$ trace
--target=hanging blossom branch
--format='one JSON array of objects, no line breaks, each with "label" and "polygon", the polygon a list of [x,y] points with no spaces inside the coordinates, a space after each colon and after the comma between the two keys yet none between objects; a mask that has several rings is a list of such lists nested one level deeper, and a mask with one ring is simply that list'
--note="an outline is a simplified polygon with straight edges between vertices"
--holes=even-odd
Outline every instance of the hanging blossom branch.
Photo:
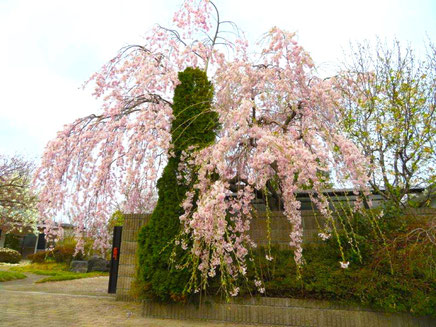
[{"label": "hanging blossom branch", "polygon": [[[175,29],[156,27],[146,39],[146,46],[132,47],[123,51],[90,80],[96,84],[95,95],[104,99],[103,112],[68,125],[47,148],[37,177],[42,186],[40,211],[46,218],[53,218],[59,211],[71,208],[80,232],[88,231],[100,236],[100,248],[107,246],[103,227],[112,209],[111,204],[121,193],[124,197],[124,211],[143,212],[155,205],[149,201],[153,193],[160,168],[170,152],[170,128],[173,117],[170,100],[178,82],[176,73],[189,66],[208,70],[216,93],[212,109],[218,113],[221,126],[216,142],[186,158],[186,164],[197,169],[198,181],[193,191],[187,193],[183,206],[185,212],[181,217],[182,233],[176,243],[191,254],[180,266],[193,268],[193,284],[205,287],[208,278],[219,272],[229,278],[225,288],[230,295],[236,295],[238,289],[230,281],[245,276],[247,251],[255,245],[249,238],[250,219],[253,213],[251,205],[255,191],[271,190],[283,199],[286,216],[293,227],[290,237],[290,244],[294,250],[296,264],[302,265],[302,223],[295,192],[312,184],[314,199],[324,216],[332,215],[322,194],[324,179],[322,173],[334,170],[337,177],[353,185],[356,192],[365,191],[367,181],[366,160],[357,149],[336,127],[339,114],[336,105],[338,97],[331,82],[317,77],[311,58],[294,39],[294,34],[275,28],[267,33],[263,42],[266,46],[254,57],[250,55],[248,41],[238,35],[231,43],[221,36],[221,27],[229,22],[220,21],[218,10],[212,2],[187,0],[174,17]],[[278,180],[277,187],[272,187],[271,180]],[[201,42],[203,35],[212,35]],[[181,164],[180,175],[185,175]]]},{"label": "hanging blossom branch", "polygon": [[[322,196],[324,182],[320,173],[335,169],[338,176],[349,180],[355,187],[356,191],[366,191],[366,160],[352,143],[342,136],[335,126],[338,114],[335,104],[337,97],[330,83],[314,76],[314,67],[308,54],[295,42],[293,34],[274,28],[266,37],[267,47],[261,51],[260,65],[249,60],[246,47],[241,47],[233,60],[222,62],[214,78],[216,93],[215,110],[219,113],[222,130],[216,143],[198,152],[192,160],[192,165],[200,167],[198,171],[198,183],[195,187],[199,196],[197,203],[193,203],[194,191],[188,194],[184,204],[185,214],[180,218],[184,225],[184,234],[177,244],[192,244],[193,265],[199,257],[200,285],[206,285],[207,278],[223,270],[230,276],[229,280],[236,280],[245,274],[248,250],[253,244],[248,234],[252,212],[251,204],[255,190],[260,191],[270,187],[267,182],[278,178],[279,182],[277,191],[282,197],[286,215],[293,228],[290,237],[290,245],[294,248],[295,260],[298,265],[303,264],[301,243],[303,234],[300,211],[300,204],[295,195],[298,190],[313,184],[314,201],[325,216],[331,216],[326,197]],[[240,180],[239,189],[235,195],[231,189],[233,180]],[[236,286],[229,294],[237,295]],[[220,175],[218,180],[210,177]]]},{"label": "hanging blossom branch", "polygon": [[[146,212],[153,209],[155,202],[155,184],[161,168],[165,164],[170,144],[170,126],[173,119],[171,101],[175,86],[179,83],[177,73],[188,66],[205,68],[210,60],[215,62],[213,50],[215,43],[213,39],[206,43],[198,41],[198,37],[207,35],[212,26],[205,18],[211,10],[210,3],[202,1],[198,3],[187,1],[182,9],[174,15],[174,24],[182,31],[157,26],[145,37],[145,45],[134,45],[126,47],[86,83],[95,85],[94,96],[103,100],[102,112],[79,119],[65,127],[47,146],[35,180],[41,191],[39,210],[49,236],[58,230],[53,224],[54,218],[61,214],[69,216],[77,227],[77,236],[92,235],[97,238],[95,245],[102,250],[108,247],[109,236],[104,226],[116,203],[123,201],[123,210],[127,212]],[[224,23],[217,19],[216,24],[215,40],[219,37],[218,26]]]}]

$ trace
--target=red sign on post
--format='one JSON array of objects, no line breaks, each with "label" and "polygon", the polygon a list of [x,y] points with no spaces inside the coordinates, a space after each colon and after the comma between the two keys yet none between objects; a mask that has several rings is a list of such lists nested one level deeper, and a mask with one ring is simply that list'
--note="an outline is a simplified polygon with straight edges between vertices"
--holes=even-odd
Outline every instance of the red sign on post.
[{"label": "red sign on post", "polygon": [[108,293],[116,293],[116,289],[118,276],[118,269],[120,253],[121,241],[122,230],[122,226],[114,226],[113,240],[112,245],[112,251],[110,271],[108,290]]}]

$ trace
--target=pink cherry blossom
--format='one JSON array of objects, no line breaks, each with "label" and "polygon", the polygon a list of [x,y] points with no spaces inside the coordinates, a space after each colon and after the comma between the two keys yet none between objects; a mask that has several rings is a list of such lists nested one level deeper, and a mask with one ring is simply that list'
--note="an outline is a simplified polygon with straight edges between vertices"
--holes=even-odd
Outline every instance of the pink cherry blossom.
[{"label": "pink cherry blossom", "polygon": [[340,262],[340,267],[344,269],[347,269],[349,265],[349,264],[348,260],[347,262]]},{"label": "pink cherry blossom", "polygon": [[[366,193],[368,162],[353,143],[344,137],[337,125],[341,115],[333,82],[318,77],[311,56],[295,41],[295,35],[275,27],[268,32],[260,44],[252,49],[243,35],[233,40],[225,39],[226,46],[221,46],[213,37],[205,39],[204,35],[219,35],[224,21],[218,20],[216,6],[210,1],[186,0],[174,17],[174,30],[157,26],[146,36],[144,45],[127,47],[91,78],[87,85],[94,88],[94,95],[103,101],[102,112],[79,119],[68,125],[47,146],[36,178],[40,189],[40,213],[43,220],[49,222],[59,214],[68,215],[76,227],[76,237],[94,236],[96,247],[103,251],[109,247],[109,235],[105,222],[119,206],[125,213],[144,213],[152,211],[156,201],[156,182],[171,153],[171,123],[174,118],[171,107],[171,99],[178,82],[177,73],[189,66],[205,69],[214,86],[215,92],[212,109],[218,113],[221,128],[214,143],[186,155],[184,164],[179,165],[179,179],[183,178],[186,165],[197,167],[198,178],[193,190],[188,192],[182,204],[184,212],[180,217],[182,232],[177,244],[190,253],[190,261],[180,266],[192,264],[203,280],[216,275],[217,269],[234,280],[245,275],[249,249],[256,246],[248,234],[252,215],[256,213],[252,206],[256,191],[264,192],[271,180],[277,181],[275,190],[283,201],[284,213],[292,227],[289,243],[293,250],[296,264],[303,265],[302,248],[303,229],[299,203],[295,193],[311,185],[310,197],[322,214],[331,217],[327,199],[322,194],[324,183],[320,173],[333,172],[337,179],[352,186],[356,193]],[[240,288],[229,286],[228,291],[235,297]],[[349,267],[347,262],[340,267]]]}]

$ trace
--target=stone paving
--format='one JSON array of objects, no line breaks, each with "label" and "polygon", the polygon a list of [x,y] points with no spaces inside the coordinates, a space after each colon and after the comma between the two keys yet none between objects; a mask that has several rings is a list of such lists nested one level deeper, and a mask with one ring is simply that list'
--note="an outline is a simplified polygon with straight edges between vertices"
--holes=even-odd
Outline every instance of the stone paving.
[{"label": "stone paving", "polygon": [[114,296],[107,294],[108,277],[101,277],[81,279],[77,280],[37,284],[33,283],[43,276],[29,274],[27,279],[6,282],[0,283],[0,326],[24,326],[28,327],[49,326],[115,326],[186,327],[190,326],[221,327],[228,326],[249,327],[246,325],[242,325],[208,322],[153,319],[141,317],[141,305],[137,303],[115,301]]}]

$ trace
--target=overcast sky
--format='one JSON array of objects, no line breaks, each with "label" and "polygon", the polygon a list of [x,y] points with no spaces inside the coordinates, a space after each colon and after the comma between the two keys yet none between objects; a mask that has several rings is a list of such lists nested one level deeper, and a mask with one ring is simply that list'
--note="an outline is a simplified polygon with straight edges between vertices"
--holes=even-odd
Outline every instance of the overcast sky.
[{"label": "overcast sky", "polygon": [[[107,61],[113,57],[121,47],[134,43],[141,43],[142,35],[156,23],[169,27],[173,12],[181,5],[181,0],[132,0],[106,1],[88,0],[62,1],[0,0],[0,153],[21,154],[28,158],[35,159],[41,156],[45,145],[64,124],[71,122],[76,118],[98,111],[98,105],[87,92],[80,89],[81,84],[85,81]],[[436,43],[436,0],[367,0],[363,1],[343,0],[308,0],[302,1],[286,0],[215,0],[222,18],[237,23],[251,41],[256,41],[274,25],[298,33],[298,41],[312,56],[317,64],[325,68],[334,67],[342,57],[343,50],[348,48],[349,41],[374,40],[376,36],[389,39],[396,37],[405,44],[409,43],[422,52],[427,38]]]}]

